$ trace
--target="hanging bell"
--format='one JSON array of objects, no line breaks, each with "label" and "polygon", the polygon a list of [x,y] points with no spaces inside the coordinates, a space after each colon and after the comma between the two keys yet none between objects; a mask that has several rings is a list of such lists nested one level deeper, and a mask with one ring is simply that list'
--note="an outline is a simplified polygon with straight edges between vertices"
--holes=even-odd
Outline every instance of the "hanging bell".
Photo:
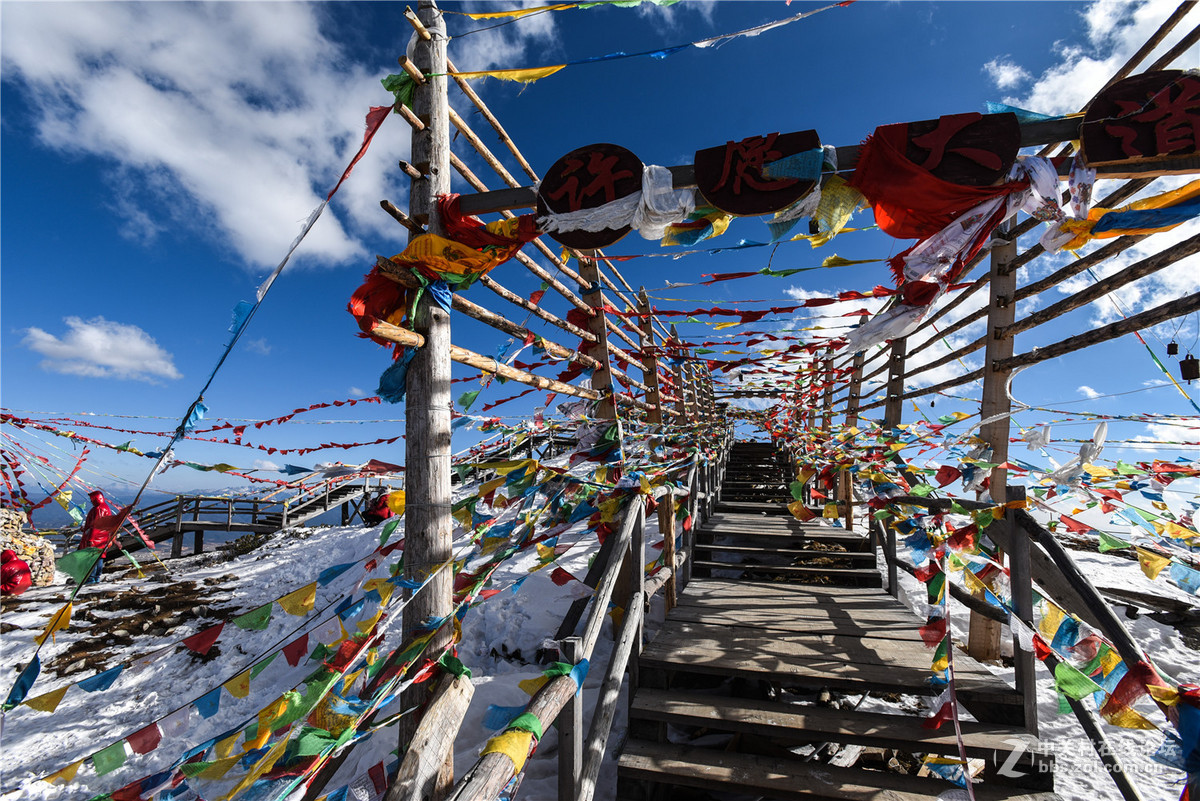
[{"label": "hanging bell", "polygon": [[1177,342],[1173,341],[1167,344],[1167,354],[1173,356],[1178,354],[1179,350],[1179,346]]},{"label": "hanging bell", "polygon": [[1180,366],[1181,378],[1185,380],[1190,384],[1192,380],[1200,378],[1200,361],[1189,353],[1187,357],[1180,361]]}]

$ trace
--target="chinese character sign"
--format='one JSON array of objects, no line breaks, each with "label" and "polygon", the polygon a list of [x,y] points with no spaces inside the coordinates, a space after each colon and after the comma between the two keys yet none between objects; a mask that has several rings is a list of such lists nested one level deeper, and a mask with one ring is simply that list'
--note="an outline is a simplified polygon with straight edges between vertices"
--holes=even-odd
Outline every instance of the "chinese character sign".
[{"label": "chinese character sign", "polygon": [[[617,145],[602,143],[579,148],[563,156],[548,169],[538,191],[538,215],[574,213],[596,208],[633,195],[641,189],[643,164],[635,154]],[[569,247],[584,249],[602,248],[615,243],[632,229],[626,225],[618,228],[606,228],[596,231],[586,230],[586,226],[573,230],[556,230],[549,235],[557,241]]]},{"label": "chinese character sign", "polygon": [[[1105,89],[1089,107],[1081,127],[1083,152],[1089,166],[1151,161],[1161,162],[1161,167],[1154,165],[1151,173],[1145,171],[1150,165],[1142,164],[1135,174],[1167,174],[1196,171],[1195,158],[1189,159],[1190,166],[1174,160],[1196,156],[1200,133],[1200,77],[1194,73],[1173,70],[1146,73],[1122,80]],[[1119,175],[1105,169],[1106,176]]]},{"label": "chinese character sign", "polygon": [[747,216],[771,213],[788,207],[812,191],[820,177],[823,157],[819,137],[814,130],[782,134],[774,133],[728,142],[724,145],[697,151],[694,160],[697,186],[710,204],[729,214]]}]

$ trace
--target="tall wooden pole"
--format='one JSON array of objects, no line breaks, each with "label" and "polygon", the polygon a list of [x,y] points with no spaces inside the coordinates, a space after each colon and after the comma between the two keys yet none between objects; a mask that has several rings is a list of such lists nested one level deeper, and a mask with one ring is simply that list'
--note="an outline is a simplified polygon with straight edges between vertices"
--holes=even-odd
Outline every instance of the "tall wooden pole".
[{"label": "tall wooden pole", "polygon": [[834,388],[833,355],[832,348],[826,350],[826,357],[822,360],[823,396],[823,410],[822,423],[824,440],[830,440],[832,433],[833,403]]},{"label": "tall wooden pole", "polygon": [[[452,613],[452,570],[443,566],[452,559],[451,478],[451,372],[449,315],[425,292],[417,307],[413,328],[426,340],[412,361],[407,377],[406,428],[406,537],[404,572],[407,579],[429,583],[404,607],[402,629],[406,642],[431,619],[442,618]],[[427,221],[429,233],[445,235],[436,207],[436,197],[450,192],[450,160],[446,62],[446,26],[435,0],[420,0],[417,17],[431,35],[429,39],[418,37],[414,55],[415,65],[423,73],[436,75],[415,88],[412,110],[426,127],[412,134],[412,163],[426,178],[414,181],[410,192],[410,216],[421,222]],[[446,624],[429,643],[427,653],[435,657],[452,643],[453,627]],[[405,708],[424,703],[428,696],[428,683],[415,685],[403,696]],[[413,735],[416,714],[401,719],[400,740],[401,754]],[[452,752],[448,764],[446,790],[453,779]]]},{"label": "tall wooden pole", "polygon": [[[659,431],[664,419],[660,384],[658,374],[658,364],[656,340],[651,315],[651,306],[645,287],[640,287],[638,295],[638,312],[640,316],[641,350],[643,381],[649,389],[647,401],[652,407],[648,412],[648,422]],[[669,494],[660,497],[657,509],[659,530],[663,537],[664,569],[672,571],[664,586],[665,607],[669,611],[677,604],[677,584],[675,576],[675,520],[673,495]],[[651,458],[655,447],[660,440],[656,436],[650,440]]]},{"label": "tall wooden pole", "polygon": [[690,421],[692,417],[691,402],[689,397],[690,391],[690,382],[685,362],[683,349],[679,344],[679,339],[676,325],[672,324],[670,328],[671,340],[674,347],[674,356],[677,362],[672,369],[676,387],[676,395],[678,399],[676,406],[679,423],[685,423]]},{"label": "tall wooden pole", "polygon": [[[1004,240],[992,248],[986,347],[983,371],[983,386],[981,400],[981,420],[1004,415],[981,426],[980,437],[992,447],[990,461],[1001,464],[1007,460],[1009,439],[1011,402],[1007,390],[1010,370],[997,369],[997,361],[1010,357],[1014,351],[1013,336],[1003,336],[1002,328],[1015,320],[1016,271],[1009,271],[1006,266],[1017,256],[1017,241],[1011,234],[1011,223],[996,230],[995,238]],[[992,660],[1000,657],[1000,623],[971,613],[967,652],[979,660]],[[1001,504],[1006,503],[1007,470],[997,468],[992,470],[989,481],[989,492],[991,499]]]},{"label": "tall wooden pole", "polygon": [[[845,425],[849,427],[857,427],[858,412],[861,401],[861,388],[865,358],[865,351],[859,351],[854,354],[852,361],[852,371],[849,384]],[[865,323],[868,318],[865,314],[860,320],[860,324]]]},{"label": "tall wooden pole", "polygon": [[591,381],[592,389],[601,392],[601,398],[597,408],[596,417],[613,420],[617,419],[610,363],[611,356],[608,345],[608,332],[603,309],[605,302],[604,294],[602,290],[598,267],[592,258],[580,258],[580,276],[590,285],[582,293],[584,301],[595,311],[595,315],[589,319],[588,325],[590,332],[596,336],[596,341],[591,347],[590,355],[600,363],[599,367],[594,369]]}]

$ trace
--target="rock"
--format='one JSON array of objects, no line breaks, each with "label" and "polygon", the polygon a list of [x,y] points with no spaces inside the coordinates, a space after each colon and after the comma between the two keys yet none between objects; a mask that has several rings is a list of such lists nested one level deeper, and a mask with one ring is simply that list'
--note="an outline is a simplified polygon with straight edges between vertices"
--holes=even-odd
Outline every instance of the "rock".
[{"label": "rock", "polygon": [[30,566],[33,587],[49,586],[54,583],[55,548],[52,544],[36,533],[23,530],[27,520],[25,512],[9,508],[0,509],[0,550],[11,549]]}]

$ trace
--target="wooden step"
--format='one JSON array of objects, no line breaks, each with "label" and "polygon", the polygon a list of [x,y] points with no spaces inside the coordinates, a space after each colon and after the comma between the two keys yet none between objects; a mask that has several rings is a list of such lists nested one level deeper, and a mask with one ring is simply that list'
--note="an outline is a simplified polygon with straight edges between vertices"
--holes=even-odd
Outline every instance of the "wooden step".
[{"label": "wooden step", "polygon": [[[958,788],[944,780],[794,761],[680,745],[632,740],[627,742],[619,761],[619,777],[623,779],[754,795],[775,799],[847,801],[929,801]],[[977,801],[1059,801],[1053,792],[1031,792],[994,785],[973,787]],[[632,798],[624,787],[618,787],[621,798]]]},{"label": "wooden step", "polygon": [[[630,710],[630,719],[642,719],[722,731],[758,734],[795,743],[826,741],[898,749],[912,753],[958,754],[957,738],[953,726],[930,729],[923,727],[924,718],[909,715],[851,711],[829,707],[800,705],[748,698],[734,698],[687,692],[644,689],[637,692]],[[1013,750],[1036,751],[1039,739],[1019,727],[961,720],[963,740],[968,757],[1004,761]]]},{"label": "wooden step", "polygon": [[699,530],[701,534],[734,538],[740,542],[759,545],[768,548],[793,548],[808,543],[817,543],[843,546],[849,552],[870,550],[870,541],[863,535],[841,529],[827,528],[820,529],[812,533],[805,531],[790,532],[783,530],[778,533],[773,533],[760,527],[754,528],[735,529],[728,527],[716,528],[707,525]]},{"label": "wooden step", "polygon": [[[784,685],[852,691],[875,690],[927,696],[935,692],[928,682],[932,652],[919,643],[878,636],[874,630],[867,636],[852,634],[815,635],[702,624],[678,623],[663,631],[645,647],[641,660],[642,672],[682,672],[780,682]],[[956,652],[956,687],[960,699],[1000,704],[1020,704],[1020,696],[1012,688],[977,663]]]},{"label": "wooden step", "polygon": [[[718,543],[709,544],[697,542],[694,547],[699,550],[761,556],[787,557],[796,560],[823,559],[843,559],[874,564],[875,558],[873,553],[831,550],[777,548],[765,546]],[[737,537],[724,532],[714,532],[723,538],[732,538]]]},{"label": "wooden step", "polygon": [[716,502],[715,507],[716,512],[730,512],[748,514],[755,514],[772,516],[780,515],[792,516],[785,503],[768,503],[741,501],[730,501],[722,499]]},{"label": "wooden step", "polygon": [[778,577],[786,579],[808,580],[820,583],[845,584],[856,586],[877,587],[882,586],[882,577],[878,570],[871,568],[851,568],[824,566],[780,565],[716,562],[696,559],[693,567],[698,570],[722,570],[741,573],[745,576],[755,578]]}]

